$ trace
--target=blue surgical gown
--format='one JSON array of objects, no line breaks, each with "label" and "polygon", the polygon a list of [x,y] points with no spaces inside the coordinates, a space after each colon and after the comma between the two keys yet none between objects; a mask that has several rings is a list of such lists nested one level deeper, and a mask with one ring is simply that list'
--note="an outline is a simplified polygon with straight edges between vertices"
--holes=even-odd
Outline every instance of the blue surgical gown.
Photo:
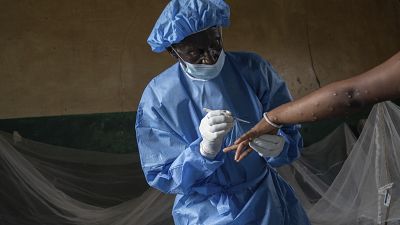
[{"label": "blue surgical gown", "polygon": [[302,140],[296,125],[283,127],[278,132],[286,141],[283,152],[275,158],[262,158],[254,151],[238,164],[234,159],[234,153],[219,153],[213,161],[204,157],[199,153],[199,145],[202,139],[198,129],[201,119],[206,115],[202,108],[230,110],[234,116],[250,121],[251,124],[236,122],[231,132],[226,135],[222,148],[232,144],[234,140],[257,123],[262,117],[262,113],[292,100],[284,82],[273,69],[270,64],[254,53],[234,52],[227,52],[225,63],[220,75],[209,81],[195,80],[184,73],[178,63],[172,66],[153,79],[145,89],[137,110],[136,130],[142,168],[149,185],[166,193],[177,194],[172,213],[176,225],[197,224],[233,224],[239,225],[256,224],[285,225],[308,225],[309,221],[293,190],[277,173],[274,168],[292,161],[299,157]]}]

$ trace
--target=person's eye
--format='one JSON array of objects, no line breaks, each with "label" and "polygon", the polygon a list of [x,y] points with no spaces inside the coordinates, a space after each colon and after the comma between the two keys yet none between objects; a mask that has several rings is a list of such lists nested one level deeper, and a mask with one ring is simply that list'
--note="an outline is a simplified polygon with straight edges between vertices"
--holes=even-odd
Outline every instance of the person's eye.
[{"label": "person's eye", "polygon": [[222,41],[221,42],[221,37],[216,37],[213,43],[215,45],[221,45]]},{"label": "person's eye", "polygon": [[199,55],[199,52],[195,50],[191,50],[193,51],[189,51],[188,54],[191,56],[195,56]]}]

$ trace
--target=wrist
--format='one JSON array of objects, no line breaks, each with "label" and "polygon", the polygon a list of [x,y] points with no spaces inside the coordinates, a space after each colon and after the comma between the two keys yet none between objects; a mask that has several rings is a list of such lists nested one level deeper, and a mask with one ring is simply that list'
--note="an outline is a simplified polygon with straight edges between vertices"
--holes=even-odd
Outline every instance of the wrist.
[{"label": "wrist", "polygon": [[210,141],[203,139],[200,143],[200,151],[201,155],[205,157],[210,159],[214,159],[221,149],[222,144],[222,140]]},{"label": "wrist", "polygon": [[264,119],[268,124],[277,129],[279,129],[283,127],[283,125],[279,124],[277,121],[276,117],[270,115],[269,112],[265,112],[263,115]]}]

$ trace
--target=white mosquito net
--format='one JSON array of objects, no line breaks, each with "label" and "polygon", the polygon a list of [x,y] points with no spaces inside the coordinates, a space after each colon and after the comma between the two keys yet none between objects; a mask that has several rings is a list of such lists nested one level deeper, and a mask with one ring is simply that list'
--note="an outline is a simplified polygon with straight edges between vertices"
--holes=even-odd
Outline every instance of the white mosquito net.
[{"label": "white mosquito net", "polygon": [[[114,154],[85,151],[54,146],[27,140],[15,134],[0,133],[0,224],[15,225],[62,225],[66,224],[87,225],[165,225],[172,224],[171,212],[174,196],[166,195],[147,187],[144,181],[138,154]],[[392,103],[386,102],[374,106],[360,136],[357,140],[346,125],[342,125],[324,139],[304,149],[301,158],[291,165],[279,168],[279,173],[292,185],[305,208],[313,225],[345,225],[400,224],[400,151],[400,108]]]}]

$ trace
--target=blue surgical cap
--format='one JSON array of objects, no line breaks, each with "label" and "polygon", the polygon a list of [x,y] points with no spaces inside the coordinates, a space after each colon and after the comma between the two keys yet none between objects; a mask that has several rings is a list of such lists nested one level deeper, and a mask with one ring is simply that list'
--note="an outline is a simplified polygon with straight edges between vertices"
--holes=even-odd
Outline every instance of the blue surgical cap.
[{"label": "blue surgical cap", "polygon": [[165,8],[158,19],[147,41],[154,52],[162,52],[168,47],[175,43],[178,43],[186,37],[192,34],[203,30],[213,26],[221,26],[225,27],[229,25],[230,8],[223,0],[172,0]]}]

